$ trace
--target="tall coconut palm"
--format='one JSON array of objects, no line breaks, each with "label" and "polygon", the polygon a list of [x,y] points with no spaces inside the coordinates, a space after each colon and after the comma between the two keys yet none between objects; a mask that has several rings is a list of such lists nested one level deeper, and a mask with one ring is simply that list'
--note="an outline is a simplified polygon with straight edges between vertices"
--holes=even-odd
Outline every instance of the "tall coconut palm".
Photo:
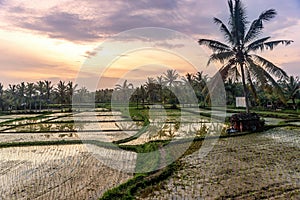
[{"label": "tall coconut palm", "polygon": [[263,12],[249,25],[244,7],[240,0],[229,0],[228,3],[230,13],[228,26],[219,19],[217,18],[213,18],[215,23],[220,26],[220,30],[223,34],[227,44],[219,41],[207,39],[201,39],[198,41],[200,45],[204,45],[213,50],[213,54],[211,55],[208,63],[216,61],[223,64],[219,71],[223,79],[225,79],[230,76],[236,76],[241,77],[243,86],[246,106],[246,112],[249,113],[249,106],[248,93],[246,84],[246,80],[251,86],[253,77],[262,84],[271,83],[279,93],[282,93],[279,86],[271,75],[273,75],[278,78],[287,77],[286,73],[281,69],[271,62],[255,53],[257,51],[272,50],[279,44],[289,45],[294,41],[288,40],[281,40],[269,41],[271,37],[264,37],[257,39],[263,31],[263,23],[268,21],[275,17],[277,13],[274,9],[270,9]]}]

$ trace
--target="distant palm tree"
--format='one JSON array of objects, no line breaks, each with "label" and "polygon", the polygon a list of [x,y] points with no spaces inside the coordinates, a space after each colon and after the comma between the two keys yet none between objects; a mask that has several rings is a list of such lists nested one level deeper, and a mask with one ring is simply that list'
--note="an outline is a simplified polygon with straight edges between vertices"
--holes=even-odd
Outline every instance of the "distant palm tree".
[{"label": "distant palm tree", "polygon": [[141,85],[141,86],[136,88],[131,98],[131,100],[136,102],[136,107],[138,110],[139,104],[139,102],[142,101],[142,106],[144,109],[145,103],[145,99],[147,98],[147,94],[145,88],[145,86]]},{"label": "distant palm tree", "polygon": [[126,79],[121,86],[121,84],[117,84],[115,85],[115,89],[116,91],[120,91],[120,95],[121,95],[119,100],[123,101],[128,99],[129,91],[133,89],[134,88],[132,83],[128,83]]},{"label": "distant palm tree", "polygon": [[189,84],[191,86],[195,85],[194,84],[195,78],[194,80],[194,75],[191,73],[187,73],[186,75],[181,78],[181,79],[184,83],[185,84]]},{"label": "distant palm tree", "polygon": [[51,85],[51,81],[46,80],[44,81],[45,89],[45,93],[48,109],[49,111],[49,104],[51,100],[51,95],[53,87],[53,85]]},{"label": "distant palm tree", "polygon": [[148,97],[150,101],[150,102],[154,103],[157,98],[157,95],[158,85],[155,80],[155,79],[150,77],[150,78],[148,77],[146,82],[145,85],[146,92]]},{"label": "distant palm tree", "polygon": [[33,96],[34,96],[36,92],[35,90],[34,83],[27,83],[26,86],[26,95],[29,106],[29,109],[31,112],[32,108],[32,102]]},{"label": "distant palm tree", "polygon": [[296,77],[290,76],[288,80],[284,82],[284,90],[287,96],[287,99],[291,99],[293,103],[294,109],[296,109],[296,102],[295,100],[298,93],[299,95],[300,91],[300,84],[299,77]]},{"label": "distant palm tree", "polygon": [[172,86],[173,86],[177,83],[178,83],[177,79],[179,78],[179,74],[175,71],[177,70],[167,70],[166,74],[165,72],[164,75],[164,79],[166,84],[171,87]]},{"label": "distant palm tree", "polygon": [[45,93],[45,91],[46,89],[43,81],[38,81],[36,84],[36,89],[38,93],[39,108],[40,112],[42,108],[42,103],[44,99]]},{"label": "distant palm tree", "polygon": [[78,98],[77,102],[82,103],[87,103],[89,99],[89,94],[90,94],[87,88],[83,86],[83,87],[80,88],[77,92],[77,93],[76,97]]},{"label": "distant palm tree", "polygon": [[203,74],[203,71],[199,71],[201,72],[197,72],[195,76],[194,74],[194,79],[200,89],[203,89],[205,86],[208,80],[208,76],[207,74]]},{"label": "distant palm tree", "polygon": [[252,78],[254,78],[262,84],[266,84],[270,82],[280,94],[281,89],[271,75],[279,78],[287,76],[285,72],[274,64],[273,63],[258,55],[254,54],[257,50],[273,50],[273,48],[279,44],[289,45],[294,41],[288,40],[283,40],[269,41],[270,37],[264,37],[258,40],[257,37],[262,33],[263,27],[263,23],[268,21],[275,17],[276,11],[272,9],[267,10],[260,14],[258,18],[253,21],[249,28],[245,9],[240,0],[229,0],[228,3],[230,14],[228,28],[219,18],[214,18],[214,22],[220,26],[220,30],[224,35],[227,44],[215,40],[205,39],[199,39],[199,45],[205,45],[214,51],[212,55],[211,55],[208,63],[215,61],[222,63],[223,65],[219,71],[224,80],[228,77],[233,75],[239,77],[241,77],[242,81],[246,105],[246,112],[249,113],[249,106],[248,93],[246,83],[246,79],[250,85],[252,82]]},{"label": "distant palm tree", "polygon": [[3,85],[4,84],[0,83],[0,107],[2,112],[4,109],[4,102],[3,93],[4,95]]},{"label": "distant palm tree", "polygon": [[19,105],[25,109],[26,107],[25,98],[25,94],[26,86],[24,82],[22,82],[16,86],[17,88],[17,93]]},{"label": "distant palm tree", "polygon": [[160,96],[160,100],[163,105],[164,102],[164,95],[163,91],[165,86],[165,82],[163,76],[157,76],[156,81],[158,85],[158,92]]},{"label": "distant palm tree", "polygon": [[58,101],[61,105],[61,109],[63,109],[63,104],[66,103],[66,91],[67,87],[65,83],[65,82],[60,80],[58,83],[56,89],[55,87],[56,91],[56,97],[58,100]]},{"label": "distant palm tree", "polygon": [[67,102],[69,104],[73,103],[72,102],[72,99],[73,95],[76,91],[76,89],[78,85],[79,84],[75,84],[74,86],[73,82],[69,81],[67,85],[67,89],[66,87],[68,97]]},{"label": "distant palm tree", "polygon": [[128,83],[126,79],[121,86],[120,84],[114,85],[116,86],[115,89],[118,90],[122,90],[133,89],[133,84],[132,83]]},{"label": "distant palm tree", "polygon": [[6,91],[9,109],[10,111],[16,106],[17,96],[17,87],[14,83],[13,85],[9,84],[9,86],[7,90]]}]

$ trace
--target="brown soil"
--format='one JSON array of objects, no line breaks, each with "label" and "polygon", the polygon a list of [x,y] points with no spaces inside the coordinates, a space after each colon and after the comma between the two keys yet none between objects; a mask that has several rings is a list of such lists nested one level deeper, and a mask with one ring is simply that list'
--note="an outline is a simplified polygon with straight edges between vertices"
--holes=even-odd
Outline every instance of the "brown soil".
[{"label": "brown soil", "polygon": [[[198,152],[180,159],[183,165],[183,169],[174,173],[171,177],[161,183],[158,188],[148,194],[140,193],[137,198],[140,199],[300,199],[300,159],[299,143],[294,143],[289,140],[280,140],[280,138],[274,139],[264,136],[269,133],[262,134],[254,134],[238,137],[224,139],[220,139],[209,154],[203,158],[200,157]],[[282,134],[288,134],[297,137],[295,141],[299,141],[300,133],[300,129],[296,130],[284,130]],[[283,131],[281,130],[271,130],[268,132],[277,131]]]},{"label": "brown soil", "polygon": [[0,148],[0,199],[56,199],[98,199],[105,191],[122,183],[132,177],[132,174],[126,174],[110,168],[102,163],[91,155],[86,149],[84,145],[63,145],[59,146],[41,146]]}]

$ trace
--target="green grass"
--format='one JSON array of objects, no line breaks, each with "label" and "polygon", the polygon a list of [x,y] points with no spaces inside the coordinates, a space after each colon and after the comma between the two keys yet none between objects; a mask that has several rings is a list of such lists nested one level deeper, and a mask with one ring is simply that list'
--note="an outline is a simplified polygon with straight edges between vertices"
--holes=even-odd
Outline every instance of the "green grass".
[{"label": "green grass", "polygon": [[118,146],[108,142],[102,142],[95,140],[58,140],[56,141],[37,141],[19,142],[12,142],[0,143],[0,148],[17,147],[35,146],[39,146],[58,145],[63,145],[82,144],[89,144],[110,149],[120,149]]}]

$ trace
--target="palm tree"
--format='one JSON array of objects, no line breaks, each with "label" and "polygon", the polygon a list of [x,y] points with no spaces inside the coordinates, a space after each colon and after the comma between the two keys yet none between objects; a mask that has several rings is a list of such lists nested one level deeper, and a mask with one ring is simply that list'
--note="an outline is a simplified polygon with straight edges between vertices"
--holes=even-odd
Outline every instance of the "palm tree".
[{"label": "palm tree", "polygon": [[188,84],[193,87],[195,82],[195,76],[191,73],[187,73],[186,75],[181,77],[181,81],[182,80],[184,84]]},{"label": "palm tree", "polygon": [[51,81],[45,80],[44,82],[45,88],[45,92],[46,98],[48,109],[49,111],[49,106],[51,94],[53,87],[53,85],[51,85]]},{"label": "palm tree", "polygon": [[65,82],[60,80],[58,84],[57,83],[56,93],[56,97],[58,100],[58,101],[61,105],[61,109],[63,109],[63,105],[66,101],[66,91],[67,87],[65,83]]},{"label": "palm tree", "polygon": [[13,85],[9,84],[9,86],[7,90],[6,89],[8,103],[9,105],[9,109],[10,111],[14,108],[12,107],[15,107],[17,98],[17,87],[14,83]]},{"label": "palm tree", "polygon": [[177,70],[167,70],[166,74],[165,72],[164,75],[164,79],[165,81],[170,87],[176,85],[174,84],[178,83],[177,78],[179,78],[179,74],[175,71]]},{"label": "palm tree", "polygon": [[156,101],[157,97],[157,93],[158,85],[155,80],[154,78],[148,77],[147,80],[146,84],[145,82],[145,87],[147,95],[149,99],[150,103],[154,103]]},{"label": "palm tree", "polygon": [[163,76],[157,76],[156,81],[158,85],[158,91],[159,89],[158,93],[160,94],[160,100],[163,105],[164,101],[164,98],[163,91],[165,84],[165,82]]},{"label": "palm tree", "polygon": [[287,96],[287,99],[291,99],[292,100],[294,109],[296,109],[296,102],[295,100],[297,95],[300,91],[300,86],[299,77],[296,77],[290,76],[287,83],[287,81],[284,82],[284,89]]},{"label": "palm tree", "polygon": [[115,90],[120,91],[120,95],[121,95],[119,100],[123,101],[128,99],[129,91],[133,89],[133,85],[132,83],[128,83],[126,79],[121,86],[121,84],[116,84],[115,86]]},{"label": "palm tree", "polygon": [[205,39],[199,39],[199,45],[205,45],[214,51],[210,58],[207,65],[215,61],[219,62],[223,65],[219,71],[224,81],[228,76],[234,76],[241,77],[242,81],[247,113],[249,113],[249,106],[248,93],[246,83],[246,79],[251,86],[253,77],[262,84],[267,84],[269,81],[276,88],[277,92],[282,93],[279,86],[271,75],[273,75],[278,78],[286,77],[287,76],[285,72],[274,64],[266,59],[254,53],[258,50],[271,50],[279,44],[289,45],[294,41],[288,40],[281,40],[269,41],[270,37],[265,37],[258,39],[263,29],[263,22],[267,22],[276,16],[277,12],[273,9],[267,10],[260,14],[258,18],[253,21],[249,27],[249,25],[244,7],[240,0],[229,0],[228,3],[230,14],[228,25],[228,28],[219,18],[214,18],[214,22],[218,25],[220,25],[220,30],[224,35],[227,44],[215,40]]},{"label": "palm tree", "polygon": [[34,83],[27,83],[26,86],[26,96],[28,101],[29,107],[30,112],[32,108],[32,99],[35,94],[36,91],[35,90]]},{"label": "palm tree", "polygon": [[73,85],[73,82],[69,81],[67,85],[67,88],[66,88],[68,95],[68,100],[67,98],[68,104],[70,104],[72,103],[72,97],[75,92],[78,85],[78,84]]},{"label": "palm tree", "polygon": [[130,83],[128,85],[127,80],[125,80],[122,85],[118,84],[114,86],[116,86],[115,89],[118,90],[124,90],[133,89],[133,85],[134,84]]},{"label": "palm tree", "polygon": [[168,71],[163,74],[164,75],[164,79],[165,83],[169,88],[168,92],[166,91],[168,93],[167,96],[169,97],[168,102],[172,104],[172,106],[176,107],[176,99],[174,93],[171,92],[171,88],[178,84],[180,81],[176,80],[179,78],[179,75],[176,70],[166,70]]},{"label": "palm tree", "polygon": [[46,89],[43,81],[38,81],[36,84],[36,89],[38,93],[39,107],[39,109],[41,112],[42,102],[45,95],[45,89]]},{"label": "palm tree", "polygon": [[19,103],[24,110],[26,106],[25,99],[25,94],[26,86],[24,82],[21,82],[21,84],[19,84],[15,87],[17,87],[17,91],[18,95],[17,93]]},{"label": "palm tree", "polygon": [[83,86],[84,87],[82,87],[77,91],[77,95],[76,96],[80,99],[78,99],[79,101],[77,102],[86,103],[87,103],[89,99],[89,94],[90,94],[87,88]]}]

